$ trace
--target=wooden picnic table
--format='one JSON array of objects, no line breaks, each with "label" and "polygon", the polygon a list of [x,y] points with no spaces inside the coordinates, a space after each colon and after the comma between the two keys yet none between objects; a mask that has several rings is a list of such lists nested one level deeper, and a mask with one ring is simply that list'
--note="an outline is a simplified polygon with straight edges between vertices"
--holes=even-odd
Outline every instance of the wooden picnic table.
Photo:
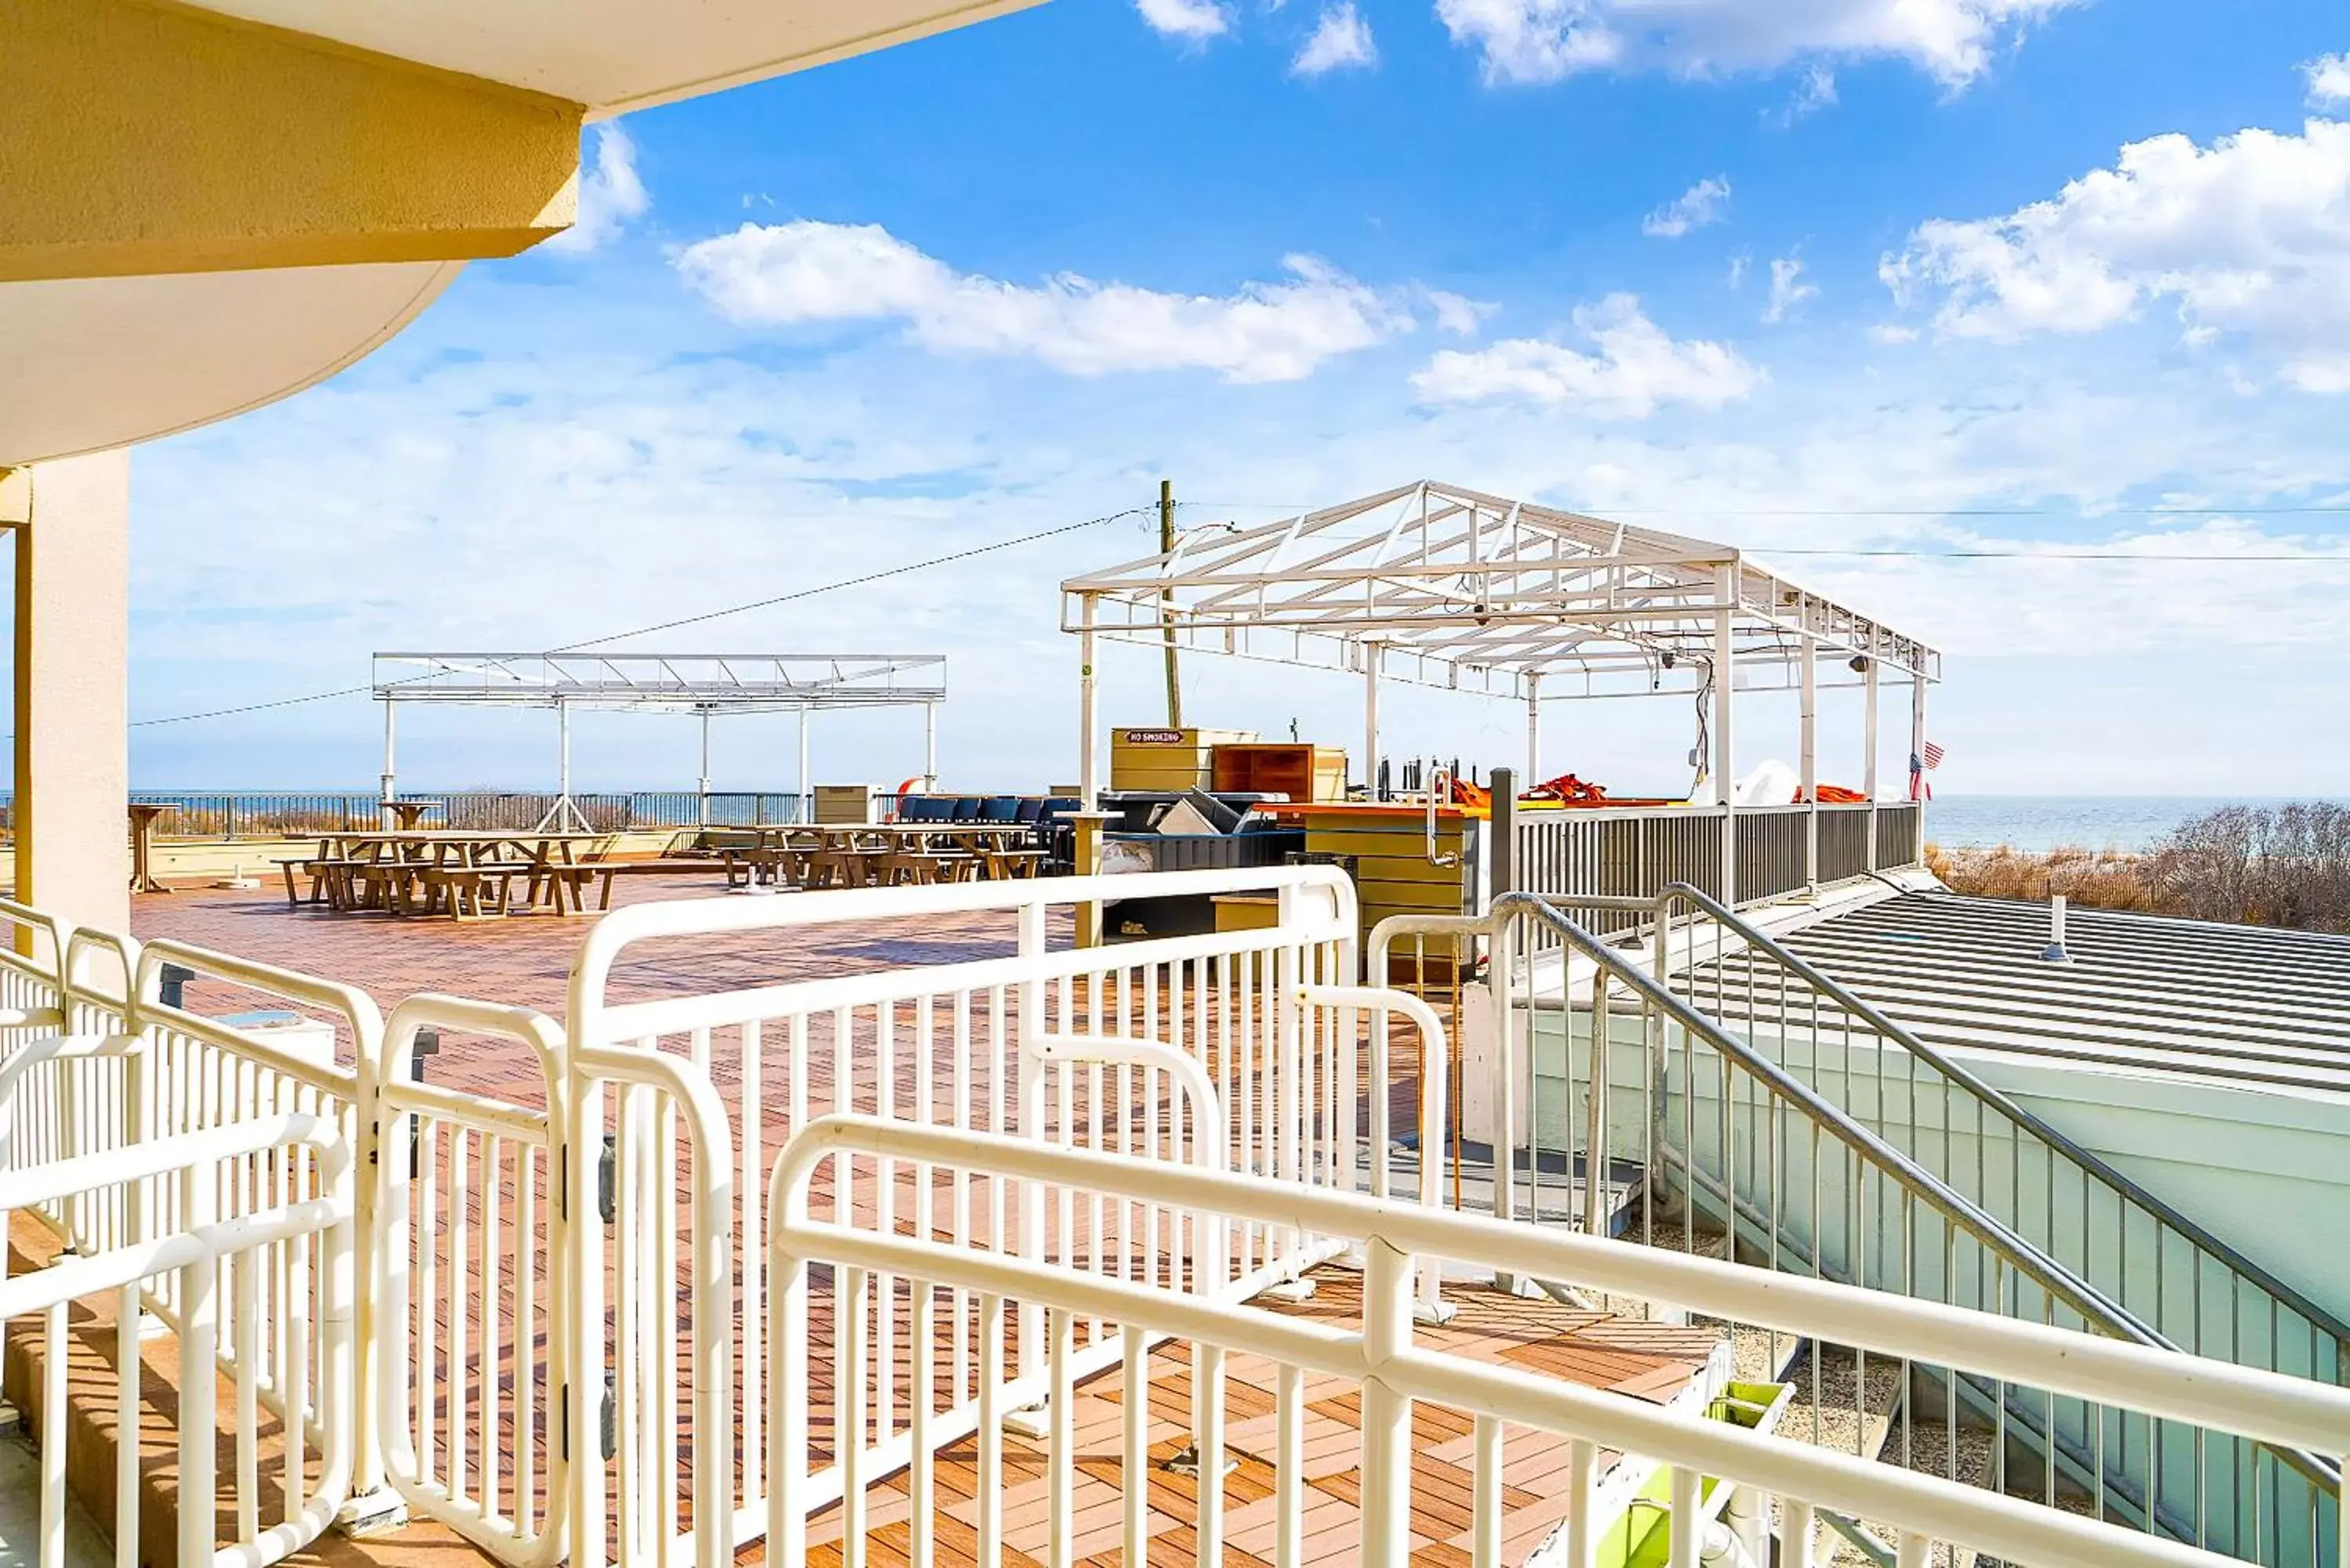
[{"label": "wooden picnic table", "polygon": [[151,874],[152,846],[159,820],[165,815],[175,813],[181,808],[174,803],[131,803],[128,807],[132,862],[130,888],[134,892],[166,893],[171,889]]},{"label": "wooden picnic table", "polygon": [[[313,898],[343,909],[381,907],[398,914],[411,913],[415,893],[423,890],[428,907],[433,888],[444,889],[451,912],[466,919],[484,912],[483,897],[489,879],[500,877],[496,909],[504,913],[504,879],[518,874],[526,877],[535,904],[542,898],[557,913],[577,913],[585,905],[581,886],[593,861],[583,856],[582,846],[608,842],[609,834],[535,830],[364,829],[322,833],[317,858],[308,864],[314,877]],[[304,863],[284,862],[289,901],[297,901],[293,874]]]},{"label": "wooden picnic table", "polygon": [[802,871],[805,885],[859,887],[902,877],[922,880],[983,874],[999,877],[1023,874],[1030,867],[1037,825],[1029,822],[973,821],[827,825],[776,825],[746,829],[754,838],[754,865],[763,859],[781,880],[789,870]]}]

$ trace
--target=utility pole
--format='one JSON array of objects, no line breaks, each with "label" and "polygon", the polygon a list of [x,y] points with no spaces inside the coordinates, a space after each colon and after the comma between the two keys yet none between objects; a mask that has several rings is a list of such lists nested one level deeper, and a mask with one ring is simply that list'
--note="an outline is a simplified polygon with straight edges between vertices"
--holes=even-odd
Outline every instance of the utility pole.
[{"label": "utility pole", "polygon": [[[1170,728],[1179,730],[1183,727],[1176,631],[1172,617],[1174,599],[1172,587],[1161,588],[1162,618],[1168,723]],[[1159,495],[1159,532],[1162,556],[1171,556],[1176,545],[1175,509],[1171,480],[1162,479]]]}]

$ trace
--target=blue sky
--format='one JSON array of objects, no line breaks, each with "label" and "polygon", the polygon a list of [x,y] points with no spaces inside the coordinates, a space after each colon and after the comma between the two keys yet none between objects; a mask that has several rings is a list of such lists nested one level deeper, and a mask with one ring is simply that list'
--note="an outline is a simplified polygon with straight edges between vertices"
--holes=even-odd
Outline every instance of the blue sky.
[{"label": "blue sky", "polygon": [[[2099,549],[2199,558],[2159,563],[1786,555],[1783,568],[1949,649],[1933,723],[1950,791],[2340,792],[2350,769],[2343,682],[2350,613],[2350,21],[2336,5],[2063,0],[1063,0],[989,25],[590,130],[585,223],[572,242],[470,270],[407,334],[336,380],[271,409],[142,451],[134,463],[134,720],[363,684],[370,648],[566,644],[1137,505],[1173,476],[1187,522],[1262,519],[1431,476],[1773,551]],[[1055,628],[1058,578],[1150,547],[1137,521],[617,647],[698,650],[884,647],[950,654],[944,774],[973,788],[1033,784],[1075,773],[1075,649]],[[134,732],[134,779],[151,786],[360,784],[376,771],[380,718],[353,696]],[[1599,703],[1552,713],[1544,763],[1649,794],[1686,784],[1684,704]],[[1200,659],[1186,684],[1201,722],[1355,742],[1354,682]],[[551,720],[515,713],[407,725],[403,772],[419,785],[544,784],[552,774]],[[683,788],[695,768],[686,724],[607,716],[580,723],[583,784]],[[1472,699],[1403,695],[1387,711],[1390,750],[1516,762],[1518,714]],[[820,736],[817,774],[893,782],[920,764],[919,723],[874,715]],[[789,721],[753,718],[721,729],[721,786],[790,783]],[[1156,661],[1138,649],[1105,660],[1107,719],[1156,719]],[[1741,766],[1793,753],[1793,716],[1758,701]],[[1858,774],[1856,712],[1827,715],[1828,777]]]}]

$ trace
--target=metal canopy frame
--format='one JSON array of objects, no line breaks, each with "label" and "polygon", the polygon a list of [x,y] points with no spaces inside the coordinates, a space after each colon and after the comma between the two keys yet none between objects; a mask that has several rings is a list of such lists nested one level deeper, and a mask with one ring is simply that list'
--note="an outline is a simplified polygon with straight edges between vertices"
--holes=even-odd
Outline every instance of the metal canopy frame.
[{"label": "metal canopy frame", "polygon": [[1676,694],[1696,698],[1706,741],[1692,793],[1709,781],[1722,821],[1723,888],[1734,886],[1732,693],[1770,690],[1800,691],[1799,801],[1814,806],[1806,858],[1816,867],[1816,710],[1823,687],[1857,686],[1865,690],[1866,794],[1877,797],[1878,690],[1887,671],[1909,684],[1912,787],[1921,776],[1927,686],[1940,679],[1940,654],[1920,640],[1751,562],[1735,547],[1426,480],[1263,525],[1191,528],[1163,552],[1063,581],[1062,628],[1080,636],[1080,792],[1090,807],[1098,798],[1096,646],[1101,638],[1362,674],[1366,734],[1359,783],[1377,793],[1379,684],[1389,680],[1521,701],[1526,711],[1527,783],[1539,781],[1541,704],[1571,699]]},{"label": "metal canopy frame", "polygon": [[802,792],[808,790],[807,717],[820,711],[920,706],[925,715],[925,781],[936,785],[936,709],[945,699],[945,656],[935,654],[646,654],[563,651],[510,652],[389,652],[373,654],[373,694],[385,707],[385,747],[381,797],[387,807],[395,797],[396,711],[400,704],[421,702],[553,709],[558,715],[560,757],[558,799],[538,824],[540,830],[586,827],[570,790],[569,714],[573,709],[621,711],[691,711],[702,718],[701,792],[706,822],[710,790],[710,720],[716,715],[790,712],[799,715],[798,771]]},{"label": "metal canopy frame", "polygon": [[1359,671],[1375,658],[1384,679],[1534,701],[1700,691],[1720,648],[1718,616],[1730,612],[1731,660],[1742,690],[1786,689],[1798,683],[1807,640],[1815,659],[1866,659],[1898,675],[1939,680],[1939,655],[1922,642],[1748,561],[1737,548],[1423,481],[1285,520],[1243,529],[1191,529],[1171,550],[1065,580],[1063,629],[1163,646],[1171,635],[1179,646],[1315,668]]}]

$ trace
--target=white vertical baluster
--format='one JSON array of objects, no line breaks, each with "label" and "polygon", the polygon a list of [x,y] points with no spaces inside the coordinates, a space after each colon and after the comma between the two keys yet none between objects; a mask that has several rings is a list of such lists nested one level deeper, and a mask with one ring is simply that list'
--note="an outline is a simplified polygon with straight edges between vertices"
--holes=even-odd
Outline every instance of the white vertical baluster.
[{"label": "white vertical baluster", "polygon": [[1411,1401],[1390,1388],[1380,1376],[1382,1363],[1409,1346],[1412,1334],[1410,1261],[1382,1237],[1374,1236],[1365,1244],[1363,1351],[1369,1371],[1361,1391],[1362,1476],[1361,1502],[1362,1558],[1366,1568],[1403,1568],[1410,1552]]},{"label": "white vertical baluster", "polygon": [[[68,1505],[66,1474],[68,1419],[69,1303],[59,1302],[45,1313],[43,1337],[44,1360],[39,1440],[39,1568],[65,1568],[66,1535]],[[196,1511],[210,1518],[209,1507]]]},{"label": "white vertical baluster", "polygon": [[[1075,1438],[1072,1408],[1074,1401],[1071,1366],[1074,1324],[1072,1314],[1064,1309],[1048,1312],[1046,1325],[1049,1386],[1048,1407],[1047,1502],[1049,1525],[1048,1568],[1075,1568]],[[1205,1511],[1202,1508],[1202,1536],[1205,1540]]]},{"label": "white vertical baluster", "polygon": [[[935,1464],[931,1420],[935,1397],[934,1342],[935,1338],[934,1288],[927,1280],[912,1282],[910,1420],[911,1447],[910,1547],[910,1568],[931,1568],[936,1503]],[[929,1171],[921,1172],[927,1187]]]},{"label": "white vertical baluster", "polygon": [[1578,1438],[1569,1441],[1569,1483],[1572,1494],[1566,1531],[1566,1562],[1563,1568],[1596,1568],[1600,1521],[1597,1518],[1598,1447],[1590,1440]]},{"label": "white vertical baluster", "polygon": [[1702,1478],[1698,1471],[1686,1467],[1675,1467],[1670,1480],[1669,1568],[1699,1568],[1704,1528],[1700,1490]]},{"label": "white vertical baluster", "polygon": [[1781,1519],[1779,1542],[1778,1568],[1814,1568],[1816,1523],[1814,1507],[1811,1503],[1783,1498],[1781,1501]]},{"label": "white vertical baluster", "polygon": [[1276,1568],[1305,1568],[1303,1538],[1305,1374],[1295,1366],[1283,1365],[1278,1370],[1275,1415]]},{"label": "white vertical baluster", "polygon": [[1142,1329],[1128,1327],[1122,1330],[1121,1448],[1122,1539],[1125,1563],[1144,1563],[1148,1561],[1149,1473],[1149,1345]]},{"label": "white vertical baluster", "polygon": [[836,1272],[835,1334],[843,1350],[844,1373],[835,1388],[836,1417],[835,1450],[842,1485],[843,1568],[864,1568],[868,1523],[865,1463],[868,1386],[868,1382],[867,1323],[870,1293],[867,1271],[852,1268]]},{"label": "white vertical baluster", "polygon": [[766,1174],[764,1150],[763,1038],[758,1021],[743,1023],[740,1045],[739,1227],[734,1245],[742,1270],[739,1316],[739,1389],[741,1498],[746,1505],[763,1495],[764,1409],[760,1397],[765,1258],[762,1216],[763,1182]]},{"label": "white vertical baluster", "polygon": [[1472,1555],[1476,1568],[1501,1568],[1503,1536],[1503,1424],[1496,1417],[1481,1414],[1475,1417],[1472,1440]]},{"label": "white vertical baluster", "polygon": [[975,1541],[977,1561],[983,1565],[1002,1562],[1003,1419],[1005,1317],[1003,1298],[991,1293],[981,1296],[979,1313],[979,1366]]}]

